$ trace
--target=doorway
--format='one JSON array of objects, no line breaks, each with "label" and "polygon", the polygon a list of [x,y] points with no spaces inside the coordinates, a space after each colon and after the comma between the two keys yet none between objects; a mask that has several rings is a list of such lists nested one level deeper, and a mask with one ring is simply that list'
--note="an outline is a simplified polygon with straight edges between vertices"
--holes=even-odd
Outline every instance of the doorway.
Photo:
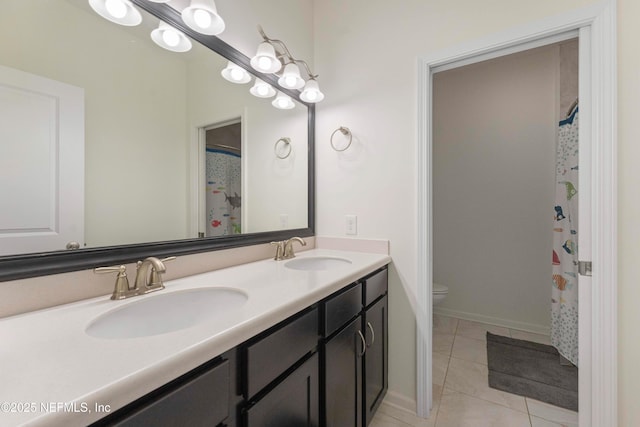
[{"label": "doorway", "polygon": [[[567,31],[578,31],[580,39],[580,90],[582,126],[587,132],[580,135],[580,171],[591,177],[584,181],[580,213],[582,235],[578,246],[584,249],[581,259],[593,261],[593,275],[580,278],[580,373],[579,382],[580,404],[580,426],[585,427],[593,425],[616,425],[616,338],[617,332],[615,311],[616,301],[616,213],[615,156],[616,152],[615,101],[615,1],[608,1],[591,8],[587,8],[478,40],[473,43],[436,53],[419,60],[419,86],[417,155],[418,159],[418,258],[427,261],[417,263],[418,302],[417,319],[417,411],[419,416],[428,417],[432,399],[431,391],[432,269],[432,133],[432,77],[435,69],[463,62],[470,63],[532,48],[567,38]],[[582,226],[584,220],[588,226]]]},{"label": "doorway", "polygon": [[203,199],[199,211],[200,220],[199,237],[213,237],[224,236],[242,233],[242,133],[241,118],[218,123],[200,128],[200,137],[201,155],[204,163],[203,174],[200,180],[200,193]]}]

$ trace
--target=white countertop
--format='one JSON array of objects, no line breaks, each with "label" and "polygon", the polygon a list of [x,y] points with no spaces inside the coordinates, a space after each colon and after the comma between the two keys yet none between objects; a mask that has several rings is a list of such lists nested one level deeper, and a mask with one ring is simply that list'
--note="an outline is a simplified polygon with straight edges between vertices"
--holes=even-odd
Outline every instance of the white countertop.
[{"label": "white countertop", "polygon": [[[297,258],[320,256],[330,256],[350,259],[352,264],[326,271],[300,271],[287,268],[282,261],[265,260],[165,282],[166,288],[158,292],[114,302],[106,296],[7,318],[0,320],[0,423],[3,427],[20,425],[39,426],[83,426],[97,420],[261,332],[391,261],[389,255],[314,249],[299,254]],[[127,339],[102,339],[88,336],[84,330],[93,319],[113,309],[164,293],[202,287],[221,287],[238,289],[249,295],[246,303],[223,318],[203,322],[189,328],[153,336]],[[99,412],[96,405],[109,405],[110,412]]]}]

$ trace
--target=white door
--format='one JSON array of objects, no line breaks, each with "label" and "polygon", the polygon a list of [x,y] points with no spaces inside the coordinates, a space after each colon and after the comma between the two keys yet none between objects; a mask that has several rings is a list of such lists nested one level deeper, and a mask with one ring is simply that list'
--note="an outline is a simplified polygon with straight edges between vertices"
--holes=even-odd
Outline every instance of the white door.
[{"label": "white door", "polygon": [[84,243],[84,90],[79,88],[0,65],[0,255],[5,255],[62,250],[71,242]]}]

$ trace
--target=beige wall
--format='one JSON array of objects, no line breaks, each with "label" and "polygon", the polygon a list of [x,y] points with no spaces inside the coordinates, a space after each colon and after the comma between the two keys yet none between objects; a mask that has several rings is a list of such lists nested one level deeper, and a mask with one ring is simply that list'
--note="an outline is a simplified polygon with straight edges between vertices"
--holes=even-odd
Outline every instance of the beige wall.
[{"label": "beige wall", "polygon": [[435,309],[443,314],[548,334],[550,325],[552,226],[551,215],[555,193],[555,150],[560,92],[560,46],[556,44],[438,73],[433,80],[433,281],[449,286],[449,296]]},{"label": "beige wall", "polygon": [[[316,62],[327,98],[319,107],[317,133],[319,144],[317,151],[318,163],[318,235],[344,235],[344,214],[357,213],[360,237],[389,237],[394,264],[390,277],[390,390],[415,398],[415,329],[412,303],[416,285],[414,272],[419,261],[415,259],[415,201],[416,75],[416,58],[459,43],[595,3],[589,0],[517,2],[502,0],[483,2],[480,15],[477,2],[469,0],[429,1],[409,0],[392,4],[381,0],[328,0],[315,3],[315,22]],[[640,423],[636,402],[640,373],[636,361],[640,359],[640,346],[636,331],[640,318],[635,306],[640,300],[640,289],[634,267],[640,257],[640,203],[637,193],[640,171],[636,164],[640,158],[640,131],[636,117],[640,108],[639,56],[638,52],[640,4],[635,0],[618,0],[619,110],[619,285],[619,402],[620,426],[631,427]],[[342,125],[350,127],[357,139],[353,149],[341,155],[331,150],[327,142],[332,131]]]},{"label": "beige wall", "polygon": [[637,21],[640,16],[640,3],[636,0],[618,0],[618,169],[619,190],[618,217],[618,328],[618,385],[619,425],[623,427],[640,426],[640,407],[637,401],[640,385],[640,342],[638,331],[640,320],[640,290],[637,267],[640,256],[640,199],[638,191],[640,180],[640,127],[638,117],[640,109],[640,52],[637,47],[640,36],[640,26]]}]

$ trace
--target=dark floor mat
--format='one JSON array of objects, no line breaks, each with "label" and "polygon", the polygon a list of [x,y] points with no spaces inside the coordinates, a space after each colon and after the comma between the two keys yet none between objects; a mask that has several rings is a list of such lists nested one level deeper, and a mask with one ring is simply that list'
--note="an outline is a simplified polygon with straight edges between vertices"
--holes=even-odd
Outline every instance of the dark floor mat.
[{"label": "dark floor mat", "polygon": [[560,364],[560,356],[557,350],[551,346],[492,334],[487,331],[487,350],[489,374],[489,387],[531,398],[578,412],[578,368],[572,365],[566,366]]}]

